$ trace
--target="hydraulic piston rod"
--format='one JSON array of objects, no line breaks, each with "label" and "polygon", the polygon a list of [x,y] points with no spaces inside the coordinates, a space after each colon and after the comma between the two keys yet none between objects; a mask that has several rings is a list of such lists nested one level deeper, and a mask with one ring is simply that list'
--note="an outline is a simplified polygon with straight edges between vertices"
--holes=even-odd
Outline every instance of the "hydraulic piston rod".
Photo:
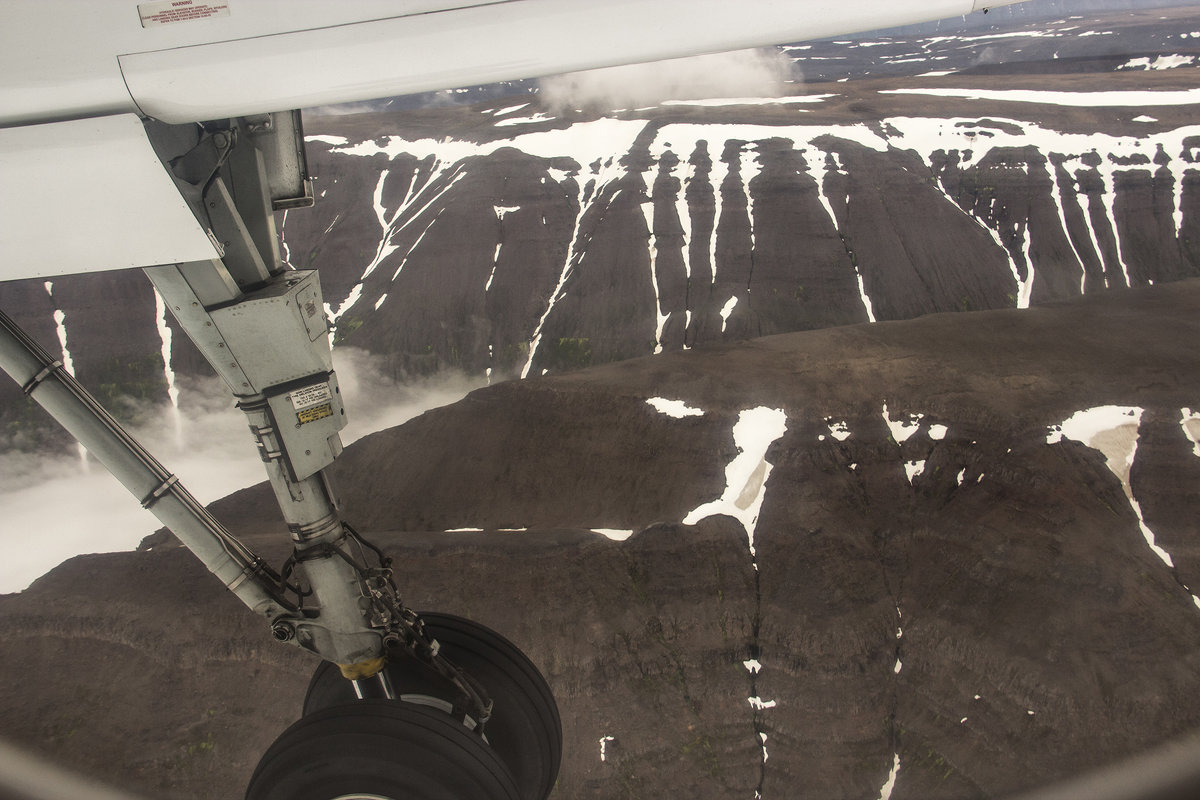
[{"label": "hydraulic piston rod", "polygon": [[55,360],[20,329],[12,319],[0,311],[0,367],[92,454],[202,561],[248,608],[271,621],[291,614],[292,605],[283,598],[276,577],[262,561],[232,535],[169,472],[110,416],[96,400]]}]

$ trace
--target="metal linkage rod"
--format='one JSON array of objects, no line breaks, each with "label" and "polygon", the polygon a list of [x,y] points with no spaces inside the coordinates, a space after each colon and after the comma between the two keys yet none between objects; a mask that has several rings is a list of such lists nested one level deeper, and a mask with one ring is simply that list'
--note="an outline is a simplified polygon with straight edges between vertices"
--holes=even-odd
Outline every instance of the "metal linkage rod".
[{"label": "metal linkage rod", "polygon": [[158,462],[68,373],[5,314],[0,311],[0,367],[114,475],[148,509],[165,525],[251,610],[272,622],[283,616],[292,616],[295,607],[284,597],[279,577],[258,557],[233,536]]}]

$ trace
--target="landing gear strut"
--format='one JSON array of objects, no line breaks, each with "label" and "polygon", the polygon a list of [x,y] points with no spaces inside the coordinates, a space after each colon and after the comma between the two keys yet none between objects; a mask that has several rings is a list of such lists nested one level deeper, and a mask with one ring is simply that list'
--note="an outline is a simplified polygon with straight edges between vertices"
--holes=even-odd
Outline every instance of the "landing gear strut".
[{"label": "landing gear strut", "polygon": [[[426,622],[403,606],[386,556],[343,522],[325,469],[341,454],[345,413],[330,351],[330,335],[316,271],[291,269],[280,256],[273,214],[313,203],[298,111],[188,125],[145,124],[147,139],[220,257],[204,261],[159,265],[144,270],[183,330],[229,387],[246,419],[294,545],[292,557],[278,573],[233,536],[103,409],[64,367],[0,313],[0,366],[97,458],[261,619],[276,639],[324,658],[310,688],[305,717],[285,732],[264,756],[248,790],[248,800],[390,800],[451,797],[457,800],[544,800],[554,784],[561,755],[561,729],[553,697],[535,666],[506,638],[464,619],[431,613]],[[367,563],[369,549],[379,558],[377,567]]]}]

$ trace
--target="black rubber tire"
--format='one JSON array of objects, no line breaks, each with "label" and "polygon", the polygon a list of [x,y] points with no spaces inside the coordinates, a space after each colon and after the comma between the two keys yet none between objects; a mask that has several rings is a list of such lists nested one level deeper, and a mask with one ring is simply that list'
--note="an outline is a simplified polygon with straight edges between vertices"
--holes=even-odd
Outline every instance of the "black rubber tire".
[{"label": "black rubber tire", "polygon": [[268,749],[255,770],[246,793],[246,800],[332,800],[348,796],[365,796],[401,800],[523,800],[503,760],[477,736],[443,712],[390,700],[363,700],[319,710],[292,725]]},{"label": "black rubber tire", "polygon": [[[562,739],[560,716],[550,688],[534,664],[511,642],[491,629],[467,619],[453,615],[431,612],[420,614],[427,629],[440,644],[442,653],[484,687],[494,702],[493,714],[486,727],[488,743],[510,768],[523,800],[546,800],[555,783],[561,761]],[[306,694],[303,712],[305,716],[331,705],[355,701],[355,696],[350,682],[344,679],[335,665],[324,661],[314,673]],[[438,681],[412,665],[398,663],[387,666],[387,674],[397,695],[425,695],[448,701],[452,698]]]}]

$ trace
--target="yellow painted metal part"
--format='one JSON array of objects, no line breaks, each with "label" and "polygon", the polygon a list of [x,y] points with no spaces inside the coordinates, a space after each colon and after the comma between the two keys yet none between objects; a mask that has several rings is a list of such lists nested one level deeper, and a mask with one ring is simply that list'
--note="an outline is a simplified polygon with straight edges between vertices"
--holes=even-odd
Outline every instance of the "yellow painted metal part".
[{"label": "yellow painted metal part", "polygon": [[338,664],[342,674],[346,679],[353,680],[360,680],[372,677],[381,671],[384,667],[386,663],[386,657],[380,657],[352,664]]}]

